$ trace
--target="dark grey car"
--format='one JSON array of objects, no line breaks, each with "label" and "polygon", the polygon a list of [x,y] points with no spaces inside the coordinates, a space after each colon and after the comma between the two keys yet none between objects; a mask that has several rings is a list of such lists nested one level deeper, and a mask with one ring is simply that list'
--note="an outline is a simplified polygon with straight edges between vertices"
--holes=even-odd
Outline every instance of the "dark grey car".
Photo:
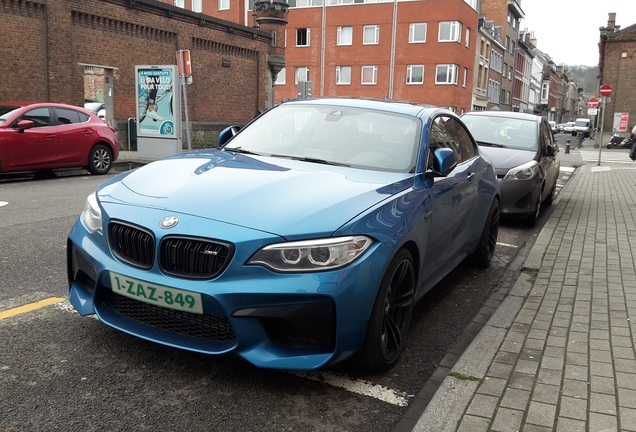
[{"label": "dark grey car", "polygon": [[462,119],[477,142],[481,152],[492,160],[499,182],[502,199],[501,210],[504,215],[525,217],[530,225],[535,225],[542,205],[550,205],[554,199],[560,166],[557,147],[548,120],[536,115],[515,112],[493,111],[476,111],[463,114]]}]

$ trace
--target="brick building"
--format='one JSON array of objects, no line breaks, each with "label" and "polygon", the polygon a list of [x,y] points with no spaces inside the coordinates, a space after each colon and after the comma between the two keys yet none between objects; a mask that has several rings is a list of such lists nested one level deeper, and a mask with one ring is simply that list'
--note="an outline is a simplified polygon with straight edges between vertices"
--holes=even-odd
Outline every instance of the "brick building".
[{"label": "brick building", "polygon": [[[61,102],[82,106],[85,100],[99,98],[100,90],[107,103],[109,120],[121,130],[127,118],[135,116],[137,102],[135,95],[135,65],[175,65],[175,52],[180,49],[191,49],[193,83],[188,88],[190,118],[195,128],[218,128],[229,123],[245,123],[261,111],[272,105],[270,56],[281,52],[272,46],[272,33],[189,11],[173,5],[147,0],[0,0],[0,30],[4,40],[0,47],[0,100],[25,100]],[[98,80],[101,75],[109,90],[100,89]],[[270,12],[265,8],[261,12],[265,15]]]},{"label": "brick building", "polygon": [[[472,109],[472,89],[478,14],[476,10],[478,0],[429,0],[365,2],[361,0],[288,0],[289,12],[287,30],[276,37],[276,45],[285,49],[286,64],[277,77],[275,88],[275,102],[298,97],[299,82],[310,81],[312,97],[339,96],[385,98],[426,103],[448,107],[459,113]],[[244,22],[249,22],[249,1],[240,0],[228,4]],[[228,12],[221,8],[223,0],[202,3],[203,13],[218,16]],[[183,7],[187,9],[196,6],[196,0],[183,0]]]},{"label": "brick building", "polygon": [[600,27],[599,60],[599,66],[600,84],[610,84],[614,90],[609,100],[605,105],[604,122],[604,131],[611,135],[614,116],[615,113],[629,113],[629,130],[636,124],[636,24],[623,29],[616,25],[616,14],[610,12],[607,27]]}]

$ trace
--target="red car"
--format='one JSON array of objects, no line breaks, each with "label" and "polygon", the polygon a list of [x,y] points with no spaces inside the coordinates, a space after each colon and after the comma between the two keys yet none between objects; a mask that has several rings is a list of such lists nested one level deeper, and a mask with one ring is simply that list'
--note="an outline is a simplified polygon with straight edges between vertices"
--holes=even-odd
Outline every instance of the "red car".
[{"label": "red car", "polygon": [[83,167],[93,174],[106,174],[111,168],[119,153],[119,142],[112,127],[99,118],[89,110],[74,106],[54,103],[0,102],[0,173],[23,171],[48,170],[59,168]]}]

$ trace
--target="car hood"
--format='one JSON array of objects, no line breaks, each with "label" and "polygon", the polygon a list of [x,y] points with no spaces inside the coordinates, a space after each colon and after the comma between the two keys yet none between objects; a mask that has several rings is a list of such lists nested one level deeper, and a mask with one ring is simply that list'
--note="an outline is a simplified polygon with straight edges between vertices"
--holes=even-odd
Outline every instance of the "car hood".
[{"label": "car hood", "polygon": [[159,209],[202,217],[264,231],[285,237],[310,233],[330,234],[361,212],[412,185],[411,175],[330,166],[278,158],[249,156],[228,152],[213,151],[204,153],[190,153],[169,158],[146,165],[106,184],[98,192],[100,201]]},{"label": "car hood", "polygon": [[504,174],[510,169],[536,159],[536,151],[492,147],[480,146],[478,149],[490,159],[498,175],[502,173]]}]

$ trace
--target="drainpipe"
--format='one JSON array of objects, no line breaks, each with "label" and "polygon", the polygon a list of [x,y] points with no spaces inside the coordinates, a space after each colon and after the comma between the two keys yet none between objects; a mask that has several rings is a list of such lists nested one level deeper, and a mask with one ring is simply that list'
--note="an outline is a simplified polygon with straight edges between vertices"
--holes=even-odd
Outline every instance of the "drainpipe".
[{"label": "drainpipe", "polygon": [[325,37],[326,29],[326,1],[322,0],[322,11],[321,34],[321,41],[320,78],[320,89],[319,93],[320,97],[324,97],[324,81],[325,59],[325,47],[326,35]]},{"label": "drainpipe", "polygon": [[395,69],[396,41],[397,15],[397,8],[398,4],[397,0],[393,0],[393,5],[392,28],[391,44],[390,65],[390,75],[389,80],[388,99],[393,99],[393,92]]}]

